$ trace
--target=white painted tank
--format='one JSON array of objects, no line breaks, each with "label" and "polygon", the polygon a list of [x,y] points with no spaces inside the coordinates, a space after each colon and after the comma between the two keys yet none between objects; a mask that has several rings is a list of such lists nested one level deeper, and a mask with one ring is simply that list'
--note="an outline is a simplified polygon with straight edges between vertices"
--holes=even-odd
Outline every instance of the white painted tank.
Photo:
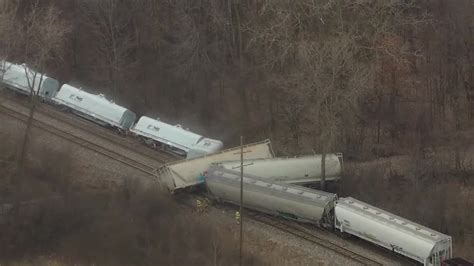
[{"label": "white painted tank", "polygon": [[[321,167],[321,155],[312,155],[306,156],[288,158],[253,159],[244,160],[244,173],[248,173],[252,175],[293,184],[305,184],[319,182],[322,176]],[[326,181],[332,181],[340,179],[342,174],[342,154],[327,154],[325,158],[326,164]],[[237,160],[238,161],[227,161],[216,163],[218,165],[230,170],[234,170],[240,172],[241,162]]]},{"label": "white painted tank", "polygon": [[185,154],[189,154],[188,159],[216,152],[222,149],[223,145],[222,141],[207,138],[183,128],[179,125],[171,125],[158,120],[144,116],[143,115],[130,131],[144,137],[170,146],[183,151]]},{"label": "white painted tank", "polygon": [[129,129],[133,124],[136,118],[136,114],[123,107],[118,105],[107,99],[102,95],[95,95],[79,89],[67,84],[64,84],[56,95],[52,100],[56,103],[67,107],[71,109],[76,113],[86,118],[101,124],[110,125],[125,130]]},{"label": "white painted tank", "polygon": [[19,65],[4,61],[0,61],[0,67],[3,69],[0,69],[4,73],[0,73],[2,76],[1,82],[6,85],[10,89],[26,95],[31,95],[31,87],[35,93],[45,99],[49,99],[55,95],[59,88],[59,82],[56,80],[45,75],[41,76],[42,74],[32,70],[25,65]]},{"label": "white painted tank", "polygon": [[350,197],[346,198],[340,198],[337,202],[335,208],[335,227],[341,231],[357,236],[365,240],[381,246],[400,254],[404,255],[425,265],[441,265],[441,262],[452,257],[452,246],[451,237],[438,232],[363,202],[353,198]]}]

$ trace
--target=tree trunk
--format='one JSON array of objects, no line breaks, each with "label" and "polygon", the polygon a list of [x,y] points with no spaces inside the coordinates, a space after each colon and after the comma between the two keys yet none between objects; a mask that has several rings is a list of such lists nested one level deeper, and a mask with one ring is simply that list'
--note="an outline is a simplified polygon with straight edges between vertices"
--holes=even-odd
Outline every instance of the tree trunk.
[{"label": "tree trunk", "polygon": [[327,151],[323,150],[321,158],[321,172],[320,189],[324,191],[326,186],[325,181],[326,183],[326,173],[325,164],[326,152]]},{"label": "tree trunk", "polygon": [[31,99],[31,104],[28,118],[25,131],[24,134],[22,143],[20,148],[20,152],[18,158],[18,163],[17,167],[18,167],[17,171],[22,169],[21,168],[23,167],[26,155],[26,153],[29,142],[30,133],[34,119],[34,115],[36,110],[37,101],[37,97],[35,94]]},{"label": "tree trunk", "polygon": [[34,119],[34,114],[36,109],[37,99],[37,95],[32,95],[31,102],[28,119],[26,125],[26,127],[23,138],[18,155],[17,162],[16,175],[13,181],[16,193],[13,209],[13,214],[15,218],[18,218],[19,213],[20,209],[22,185],[24,172],[24,163],[26,158],[26,154],[29,143],[30,133]]}]

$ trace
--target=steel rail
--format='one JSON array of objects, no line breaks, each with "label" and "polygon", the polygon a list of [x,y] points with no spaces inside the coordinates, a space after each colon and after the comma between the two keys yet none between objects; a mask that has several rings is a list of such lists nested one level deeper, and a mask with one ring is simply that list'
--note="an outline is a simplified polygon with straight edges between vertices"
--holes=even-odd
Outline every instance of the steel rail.
[{"label": "steel rail", "polygon": [[320,237],[315,233],[292,221],[284,220],[264,214],[252,211],[247,210],[246,212],[247,216],[257,221],[268,225],[276,228],[282,231],[286,232],[310,242],[332,251],[338,254],[355,261],[360,263],[364,265],[383,265],[383,264],[372,259],[364,256]]},{"label": "steel rail", "polygon": [[[142,156],[147,157],[152,160],[157,160],[164,163],[180,159],[182,158],[172,154],[164,151],[160,151],[154,150],[153,155],[149,152],[144,151],[144,149],[139,149],[133,145],[137,143],[133,143],[127,138],[123,138],[121,139],[127,141],[127,145],[120,141],[113,139],[117,137],[117,134],[113,134],[111,130],[101,126],[97,126],[97,124],[78,116],[74,116],[76,121],[81,121],[82,127],[81,125],[80,129],[98,137],[104,139],[117,145],[141,154]],[[66,113],[55,109],[52,105],[41,105],[39,112],[43,115],[53,117],[48,112],[54,112],[56,116],[54,118],[74,127],[78,127],[77,126]],[[100,131],[101,133],[96,132]],[[149,147],[145,147],[149,149]]]},{"label": "steel rail", "polygon": [[[120,141],[113,139],[118,137],[118,135],[113,133],[110,129],[100,126],[86,119],[75,115],[71,116],[64,112],[56,109],[55,106],[46,103],[37,105],[36,112],[43,115],[53,118],[71,126],[77,128],[78,126],[75,122],[81,123],[80,129],[90,134],[122,147],[133,151],[152,160],[159,161],[163,163],[167,163],[171,161],[182,159],[183,158],[168,152],[162,151],[153,152],[149,149],[140,149],[135,146],[129,138],[122,138]],[[20,101],[17,97],[7,97],[7,100],[16,104],[20,105],[25,108],[29,108],[24,101]],[[124,144],[122,140],[126,141],[128,144]],[[50,114],[54,112],[54,116]]]},{"label": "steel rail", "polygon": [[[157,176],[156,168],[121,154],[97,144],[64,131],[60,129],[39,120],[35,119],[33,121],[33,126],[37,127],[44,131],[62,138],[87,149],[92,150],[104,156],[119,162],[123,164],[155,177]],[[25,123],[27,122],[28,116],[16,110],[11,109],[0,104],[0,111],[4,114],[19,120]]]},{"label": "steel rail", "polygon": [[[350,250],[326,239],[320,237],[316,233],[293,221],[288,220],[284,220],[279,217],[269,215],[248,209],[245,209],[243,217],[241,213],[241,219],[247,219],[249,218],[253,220],[267,225],[317,245],[340,255],[346,258],[364,265],[382,265],[384,264]],[[178,201],[189,209],[194,209],[193,202],[196,197],[188,194],[188,195]],[[219,209],[225,209],[230,208],[235,210],[235,205],[217,201],[218,204],[213,206]],[[196,194],[201,197],[207,197],[206,193],[203,192]]]}]

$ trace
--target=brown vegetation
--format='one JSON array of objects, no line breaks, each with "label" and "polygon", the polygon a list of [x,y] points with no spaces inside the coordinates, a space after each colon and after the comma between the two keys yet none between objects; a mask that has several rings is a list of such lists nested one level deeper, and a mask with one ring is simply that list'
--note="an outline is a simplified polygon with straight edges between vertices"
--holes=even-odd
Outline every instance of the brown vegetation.
[{"label": "brown vegetation", "polygon": [[[71,184],[72,173],[68,170],[71,159],[66,152],[58,152],[47,148],[40,151],[33,151],[43,154],[38,160],[28,161],[21,193],[22,204],[19,205],[18,215],[10,215],[12,211],[7,207],[18,191],[14,189],[14,193],[2,193],[1,201],[0,224],[2,228],[0,232],[0,263],[14,264],[22,261],[26,264],[36,265],[45,260],[42,256],[62,265],[89,265],[93,264],[104,265],[238,265],[238,243],[226,228],[214,226],[213,221],[206,217],[197,215],[193,216],[169,196],[153,189],[144,189],[129,182],[124,186],[122,191],[114,192],[91,193]],[[2,179],[10,174],[8,167],[0,166],[0,172]],[[251,258],[245,258],[246,265],[252,265],[256,262]]]},{"label": "brown vegetation", "polygon": [[[472,48],[472,6],[469,0],[454,2],[445,0],[435,1],[300,1],[296,3],[285,1],[151,1],[145,0],[123,1],[50,0],[46,1],[23,1],[13,16],[10,9],[3,8],[1,17],[17,25],[33,6],[39,5],[38,10],[45,15],[56,12],[61,19],[56,25],[70,25],[72,34],[66,35],[68,46],[53,45],[50,50],[57,54],[67,53],[63,61],[49,60],[48,70],[66,83],[74,79],[103,91],[140,114],[159,115],[174,122],[181,121],[195,129],[230,142],[237,142],[235,136],[244,131],[249,141],[271,136],[282,152],[289,153],[316,150],[338,150],[353,158],[360,159],[405,152],[406,143],[418,132],[428,141],[433,134],[448,136],[467,126],[472,116],[473,53]],[[6,41],[1,43],[3,57],[18,61],[26,60],[23,45],[11,48]],[[10,36],[6,27],[4,36]]]},{"label": "brown vegetation", "polygon": [[[474,21],[472,0],[402,1],[343,0],[257,1],[244,0],[238,1],[211,0],[197,1],[106,0],[102,1],[77,0],[17,1],[5,0],[0,3],[0,56],[16,62],[37,58],[25,50],[26,39],[18,38],[15,30],[35,7],[71,26],[72,34],[64,34],[65,47],[53,46],[47,52],[51,59],[44,64],[49,73],[64,82],[77,81],[110,95],[118,102],[142,114],[161,117],[166,121],[182,123],[197,131],[223,140],[229,145],[238,144],[237,136],[243,133],[248,142],[270,137],[280,154],[339,151],[344,153],[346,161],[360,162],[347,172],[342,191],[448,233],[472,248],[472,215],[474,207],[470,204],[473,178],[472,152],[474,107]],[[404,158],[403,167],[384,172],[379,160],[386,157],[393,161]],[[56,53],[65,55],[64,60],[57,60]],[[375,166],[363,162],[375,160]],[[44,48],[43,42],[33,42]]]}]

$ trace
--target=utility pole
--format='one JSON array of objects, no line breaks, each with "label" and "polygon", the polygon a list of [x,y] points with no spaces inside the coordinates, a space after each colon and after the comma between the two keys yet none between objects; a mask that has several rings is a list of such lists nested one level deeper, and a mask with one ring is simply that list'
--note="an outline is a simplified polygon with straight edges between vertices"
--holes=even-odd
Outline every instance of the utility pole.
[{"label": "utility pole", "polygon": [[239,265],[242,266],[242,262],[243,244],[243,212],[242,214],[243,208],[243,136],[240,137],[241,153],[241,164],[240,168],[241,176],[240,197],[240,211],[239,209],[240,215],[240,244]]}]

